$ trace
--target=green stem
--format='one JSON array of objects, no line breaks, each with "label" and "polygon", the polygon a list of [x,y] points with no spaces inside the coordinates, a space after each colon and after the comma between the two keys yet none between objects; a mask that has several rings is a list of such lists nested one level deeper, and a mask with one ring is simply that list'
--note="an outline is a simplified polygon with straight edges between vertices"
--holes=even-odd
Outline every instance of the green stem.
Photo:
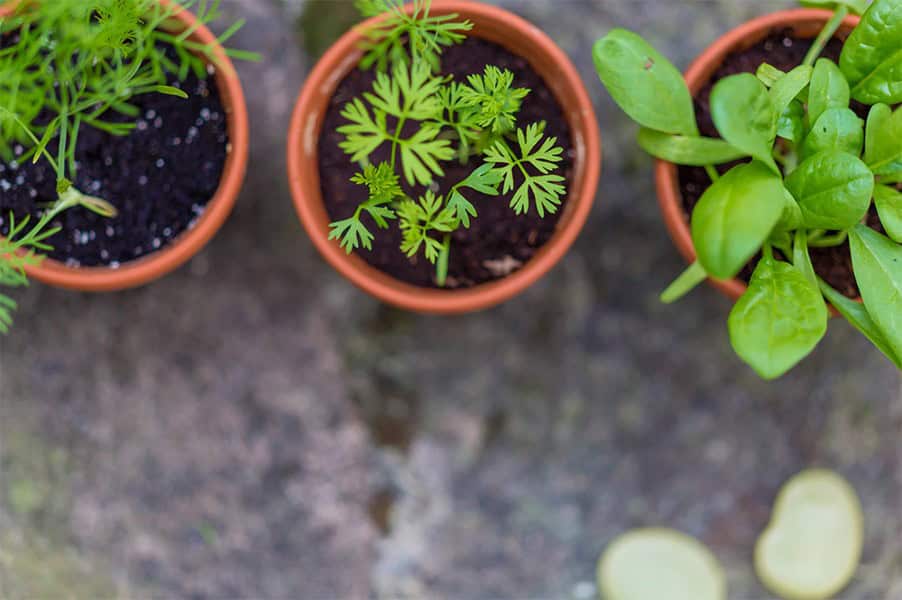
[{"label": "green stem", "polygon": [[450,252],[450,245],[451,237],[450,233],[446,233],[444,236],[442,249],[436,263],[436,282],[439,287],[444,287],[446,282]]},{"label": "green stem", "polygon": [[396,127],[395,133],[392,139],[391,157],[390,162],[392,170],[395,170],[396,165],[396,161],[397,149],[399,145],[399,141],[402,130],[406,119],[402,117],[403,118],[399,118],[398,123]]},{"label": "green stem", "polygon": [[704,167],[712,182],[718,181],[720,177],[715,167],[711,165],[708,165]]},{"label": "green stem", "polygon": [[809,246],[822,248],[838,246],[844,243],[848,239],[848,234],[845,230],[832,235],[824,236],[814,240],[809,240]]},{"label": "green stem", "polygon": [[849,15],[849,9],[845,6],[840,6],[836,11],[834,15],[828,22],[818,36],[807,54],[802,64],[808,66],[813,66],[815,62],[821,54],[829,41],[834,35],[843,21]]}]

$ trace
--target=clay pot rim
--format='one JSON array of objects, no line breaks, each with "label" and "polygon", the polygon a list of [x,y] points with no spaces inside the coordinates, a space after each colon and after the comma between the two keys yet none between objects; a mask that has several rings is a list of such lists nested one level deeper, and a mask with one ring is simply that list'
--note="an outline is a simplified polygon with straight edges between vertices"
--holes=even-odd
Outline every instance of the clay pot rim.
[{"label": "clay pot rim", "polygon": [[[196,16],[188,10],[181,10],[172,15],[187,27],[197,27],[190,38],[204,44],[213,44],[216,59],[221,66],[216,69],[215,78],[227,117],[229,149],[218,189],[192,227],[187,229],[160,250],[123,264],[118,267],[69,267],[57,260],[47,258],[39,265],[26,267],[27,276],[44,283],[58,287],[91,292],[113,291],[141,286],[174,270],[190,259],[209,242],[230,214],[243,183],[247,164],[249,141],[249,124],[244,95],[235,67],[208,27],[197,24]],[[0,7],[0,16],[12,10],[14,2]],[[171,0],[157,0],[165,7]]]},{"label": "clay pot rim", "polygon": [[[358,64],[361,54],[358,46],[363,37],[360,31],[379,22],[384,16],[369,19],[347,32],[323,55],[309,75],[298,99],[290,125],[287,150],[289,179],[294,204],[301,222],[317,249],[329,264],[358,287],[382,301],[415,312],[439,314],[457,314],[486,309],[514,297],[542,277],[565,255],[586,222],[596,195],[601,163],[601,141],[593,106],[581,79],[569,58],[545,33],[519,16],[500,8],[466,0],[433,0],[431,14],[457,13],[475,23],[478,30],[480,22],[504,28],[509,38],[527,40],[550,57],[559,69],[557,79],[564,81],[563,87],[574,96],[578,114],[567,116],[577,155],[566,208],[551,239],[519,270],[504,278],[462,290],[444,290],[425,288],[402,282],[369,265],[356,254],[347,255],[334,241],[328,240],[328,221],[316,213],[324,212],[321,194],[316,191],[308,196],[304,186],[302,168],[306,155],[315,159],[324,106],[322,95],[329,99],[344,75]],[[512,50],[527,60],[548,81],[535,64],[530,55]],[[558,94],[554,93],[562,107],[568,106]],[[413,8],[408,4],[405,8],[409,13]],[[305,143],[312,147],[303,152]]]},{"label": "clay pot rim", "polygon": [[[713,43],[700,54],[685,72],[684,77],[693,96],[710,80],[706,75],[721,65],[725,57],[739,47],[758,41],[775,29],[797,27],[805,23],[820,22],[826,23],[833,15],[832,11],[821,9],[792,9],[764,15],[751,20],[728,32]],[[681,254],[690,264],[697,259],[692,241],[688,219],[683,212],[677,165],[663,160],[656,160],[655,175],[659,205],[670,235]],[[734,301],[744,294],[748,286],[745,282],[737,278],[725,280],[709,277],[708,282]],[[849,31],[859,24],[860,17],[851,15],[844,20],[840,31]],[[831,312],[836,313],[831,306]]]}]

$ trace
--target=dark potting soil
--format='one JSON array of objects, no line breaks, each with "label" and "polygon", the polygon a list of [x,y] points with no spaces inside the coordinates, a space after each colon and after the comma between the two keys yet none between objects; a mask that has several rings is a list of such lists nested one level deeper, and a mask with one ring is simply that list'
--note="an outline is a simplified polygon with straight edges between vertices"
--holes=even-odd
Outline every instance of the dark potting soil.
[{"label": "dark potting soil", "polygon": [[[197,220],[218,188],[227,155],[228,137],[226,115],[210,68],[211,74],[202,80],[191,74],[183,81],[170,76],[170,84],[190,94],[188,100],[161,94],[142,95],[131,100],[141,113],[136,129],[126,136],[115,136],[87,126],[80,128],[76,155],[77,172],[73,180],[76,188],[86,194],[103,198],[117,208],[118,216],[108,219],[78,206],[63,213],[54,222],[63,229],[47,241],[54,247],[48,255],[71,266],[116,266],[162,249]],[[37,219],[43,206],[55,200],[55,173],[44,159],[35,164],[30,160],[0,163],[0,234],[8,234],[10,210],[20,219],[28,214]],[[111,111],[106,116],[107,121],[126,122],[133,120]],[[25,148],[16,147],[16,154],[21,155]]]},{"label": "dark potting soil", "polygon": [[[567,201],[565,196],[556,214],[539,218],[533,205],[527,214],[517,216],[509,206],[511,194],[491,197],[467,190],[467,196],[478,212],[469,229],[461,228],[452,235],[446,288],[464,288],[505,277],[525,264],[552,236]],[[494,65],[514,72],[516,87],[531,89],[517,117],[518,126],[524,127],[533,122],[546,121],[546,135],[555,136],[565,153],[557,173],[570,180],[574,155],[570,132],[561,107],[542,79],[524,59],[495,44],[475,38],[468,38],[463,44],[446,49],[442,57],[442,73],[453,75],[456,81],[464,81],[467,75],[483,72],[486,65]],[[339,114],[347,102],[371,90],[375,76],[373,71],[354,69],[339,85],[329,105],[319,141],[319,169],[324,203],[331,220],[343,219],[353,214],[359,203],[367,198],[365,189],[349,181],[360,169],[337,145],[344,139],[335,130],[347,122]],[[372,252],[361,248],[359,254],[366,262],[397,279],[423,287],[435,287],[435,267],[420,254],[409,260],[399,249],[401,237],[397,222],[391,222],[389,230],[381,230],[365,215],[362,219],[375,236]],[[464,166],[457,160],[441,163],[446,176],[436,179],[437,193],[443,194],[454,184],[462,180],[482,162],[477,156]],[[389,149],[386,143],[371,159],[376,162],[389,159]],[[421,195],[425,189],[404,187],[413,198]]]},{"label": "dark potting soil", "polygon": [[[703,87],[695,99],[695,106],[699,127],[703,136],[720,137],[714,125],[710,110],[710,93],[715,83],[728,76],[745,72],[754,73],[762,63],[767,62],[781,70],[788,71],[801,64],[813,41],[792,38],[789,30],[775,32],[756,45],[744,51],[729,55],[714,75],[710,83]],[[848,242],[835,247],[810,249],[813,265],[817,273],[834,288],[851,298],[857,297],[859,293],[852,266]],[[684,211],[687,215],[691,215],[693,208],[712,182],[703,168],[681,166],[678,171]],[[838,62],[842,47],[842,42],[834,38],[827,46],[821,56]],[[739,278],[748,282],[761,255],[753,258],[739,274]],[[872,207],[867,220],[869,225],[882,232],[876,210]],[[851,108],[863,119],[867,117],[868,107],[853,101]],[[719,172],[724,173],[738,163],[718,166]]]}]

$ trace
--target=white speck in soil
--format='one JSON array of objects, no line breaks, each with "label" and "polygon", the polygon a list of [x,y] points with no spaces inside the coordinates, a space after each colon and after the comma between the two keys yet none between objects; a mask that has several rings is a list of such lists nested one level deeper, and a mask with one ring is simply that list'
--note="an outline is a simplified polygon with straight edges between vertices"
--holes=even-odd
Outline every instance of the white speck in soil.
[{"label": "white speck in soil", "polygon": [[22,145],[16,144],[13,149],[14,153],[17,157],[22,155],[24,151],[24,147]]},{"label": "white speck in soil", "polygon": [[165,160],[162,158],[158,158],[155,163],[156,167],[159,168],[163,168],[165,165]]},{"label": "white speck in soil", "polygon": [[119,268],[120,266],[120,262],[118,261],[112,261],[109,263],[109,267],[113,269]]},{"label": "white speck in soil", "polygon": [[111,156],[108,156],[104,157],[103,162],[105,166],[109,167],[113,165],[113,159]]},{"label": "white speck in soil", "polygon": [[152,245],[154,249],[156,249],[160,248],[161,244],[161,242],[160,238],[154,238],[152,241]]},{"label": "white speck in soil", "polygon": [[167,239],[171,238],[172,233],[171,228],[167,227],[163,230],[163,234]]},{"label": "white speck in soil", "polygon": [[12,187],[12,185],[5,179],[0,179],[0,188],[4,191],[9,191]]},{"label": "white speck in soil", "polygon": [[101,249],[100,254],[100,255],[103,260],[107,260],[109,257],[109,252],[105,249]]},{"label": "white speck in soil", "polygon": [[108,237],[112,237],[115,235],[115,231],[112,225],[107,225],[105,229],[105,233]]},{"label": "white speck in soil", "polygon": [[152,109],[149,109],[145,114],[145,118],[148,120],[152,120],[156,118],[156,111]]},{"label": "white speck in soil", "polygon": [[162,117],[157,117],[153,122],[155,128],[158,129],[162,128],[163,124],[163,120]]},{"label": "white speck in soil", "polygon": [[139,131],[144,131],[148,129],[148,122],[142,119],[136,123],[136,129]]},{"label": "white speck in soil", "polygon": [[207,108],[202,108],[200,112],[200,117],[205,121],[209,121],[211,118],[211,111]]},{"label": "white speck in soil", "polygon": [[147,176],[143,175],[138,178],[138,183],[140,186],[144,186],[148,183],[148,179]]}]

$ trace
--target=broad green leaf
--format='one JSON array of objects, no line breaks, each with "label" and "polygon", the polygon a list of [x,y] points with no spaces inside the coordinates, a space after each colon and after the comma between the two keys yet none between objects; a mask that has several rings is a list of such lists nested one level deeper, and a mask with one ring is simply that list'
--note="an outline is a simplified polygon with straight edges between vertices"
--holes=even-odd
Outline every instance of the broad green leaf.
[{"label": "broad green leaf", "polygon": [[747,156],[747,153],[735,148],[728,143],[719,139],[668,134],[646,128],[642,128],[639,133],[638,138],[639,145],[648,153],[658,158],[681,165],[702,166],[720,164],[734,161]]},{"label": "broad green leaf", "polygon": [[811,79],[808,104],[809,123],[814,124],[827,109],[834,108],[848,108],[850,103],[850,91],[849,84],[842,72],[833,61],[821,57],[815,64]]},{"label": "broad green leaf", "polygon": [[737,302],[730,314],[728,324],[731,342],[737,354],[765,379],[774,379],[784,374],[811,352],[826,332],[828,311],[819,291],[800,270],[787,263],[765,256],[758,263],[747,291]]},{"label": "broad green leaf", "polygon": [[834,9],[840,6],[846,6],[850,12],[859,15],[863,14],[867,9],[869,0],[801,0],[801,4],[806,7],[815,8],[825,8]]},{"label": "broad green leaf", "polygon": [[662,293],[660,297],[661,301],[666,304],[671,304],[684,296],[707,278],[707,274],[698,261],[695,261],[675,280]]},{"label": "broad green leaf", "polygon": [[804,106],[801,102],[796,100],[791,102],[789,106],[784,111],[778,120],[777,129],[777,136],[797,143],[801,143],[805,136],[805,111]]},{"label": "broad green leaf", "polygon": [[830,303],[847,321],[867,338],[879,350],[897,366],[902,370],[902,357],[897,357],[884,335],[874,322],[864,305],[848,298],[833,288],[819,277],[818,283],[822,293]]},{"label": "broad green leaf", "polygon": [[682,75],[673,64],[635,33],[621,29],[615,29],[594,44],[593,53],[595,65],[601,80],[617,104],[635,121],[644,127],[668,133],[693,136],[698,134],[692,98]]},{"label": "broad green leaf", "polygon": [[766,87],[771,88],[781,79],[787,74],[787,73],[766,62],[760,65],[756,71],[756,76]]},{"label": "broad green leaf", "polygon": [[806,159],[786,180],[786,187],[798,202],[801,208],[805,225],[809,228],[843,230],[852,227],[863,218],[869,208],[874,186],[874,176],[862,161],[853,155],[838,151],[826,151]]},{"label": "broad green leaf", "polygon": [[805,157],[810,156],[826,150],[838,150],[857,156],[861,155],[864,144],[864,122],[849,108],[830,108],[823,112],[805,139],[802,152]]},{"label": "broad green leaf", "polygon": [[739,271],[760,248],[782,216],[784,209],[784,191],[780,178],[760,162],[756,161],[749,164],[736,167],[712,184],[701,198],[693,211],[691,222],[691,233],[698,259],[705,271],[716,278],[725,279],[734,277]]},{"label": "broad green leaf", "polygon": [[896,356],[902,357],[902,246],[866,226],[859,224],[849,232],[849,238],[854,272],[864,304],[874,322],[883,334]]},{"label": "broad green leaf", "polygon": [[814,286],[818,286],[818,281],[810,256],[807,241],[807,233],[800,229],[795,231],[793,247],[793,264]]},{"label": "broad green leaf", "polygon": [[701,600],[727,600],[727,584],[723,568],[710,550],[696,539],[676,530],[659,528],[644,528],[629,531],[615,538],[605,550],[598,563],[597,570],[597,582],[602,600]]},{"label": "broad green leaf", "polygon": [[783,189],[784,203],[783,211],[780,219],[775,227],[775,231],[782,232],[790,232],[802,227],[804,221],[800,206],[790,192],[784,187]]},{"label": "broad green leaf", "polygon": [[902,3],[898,0],[875,0],[863,16],[860,23],[846,41],[840,59],[840,66],[852,87],[851,95],[858,101],[868,104],[881,102],[892,105],[902,102]]},{"label": "broad green leaf", "polygon": [[889,237],[898,243],[902,243],[902,193],[895,188],[883,185],[875,186],[874,199],[880,220]]},{"label": "broad green leaf", "polygon": [[771,88],[769,92],[777,115],[781,115],[810,83],[813,73],[813,68],[807,65],[800,65],[776,81]]},{"label": "broad green leaf", "polygon": [[821,469],[810,469],[793,476],[781,489],[775,503],[770,521],[758,539],[754,551],[755,570],[764,585],[777,596],[786,600],[824,600],[841,597],[841,592],[854,577],[860,561],[864,539],[864,516],[859,498],[848,482],[834,472]]},{"label": "broad green leaf", "polygon": [[710,104],[713,120],[721,136],[734,147],[742,150],[770,167],[774,172],[779,172],[772,155],[774,141],[776,134],[777,117],[773,103],[766,87],[753,75],[746,73],[721,79],[714,87],[711,94]]},{"label": "broad green leaf", "polygon": [[895,172],[902,171],[902,109],[893,110],[885,104],[876,104],[871,109],[868,116],[866,130],[865,161],[876,175],[885,175]]}]

